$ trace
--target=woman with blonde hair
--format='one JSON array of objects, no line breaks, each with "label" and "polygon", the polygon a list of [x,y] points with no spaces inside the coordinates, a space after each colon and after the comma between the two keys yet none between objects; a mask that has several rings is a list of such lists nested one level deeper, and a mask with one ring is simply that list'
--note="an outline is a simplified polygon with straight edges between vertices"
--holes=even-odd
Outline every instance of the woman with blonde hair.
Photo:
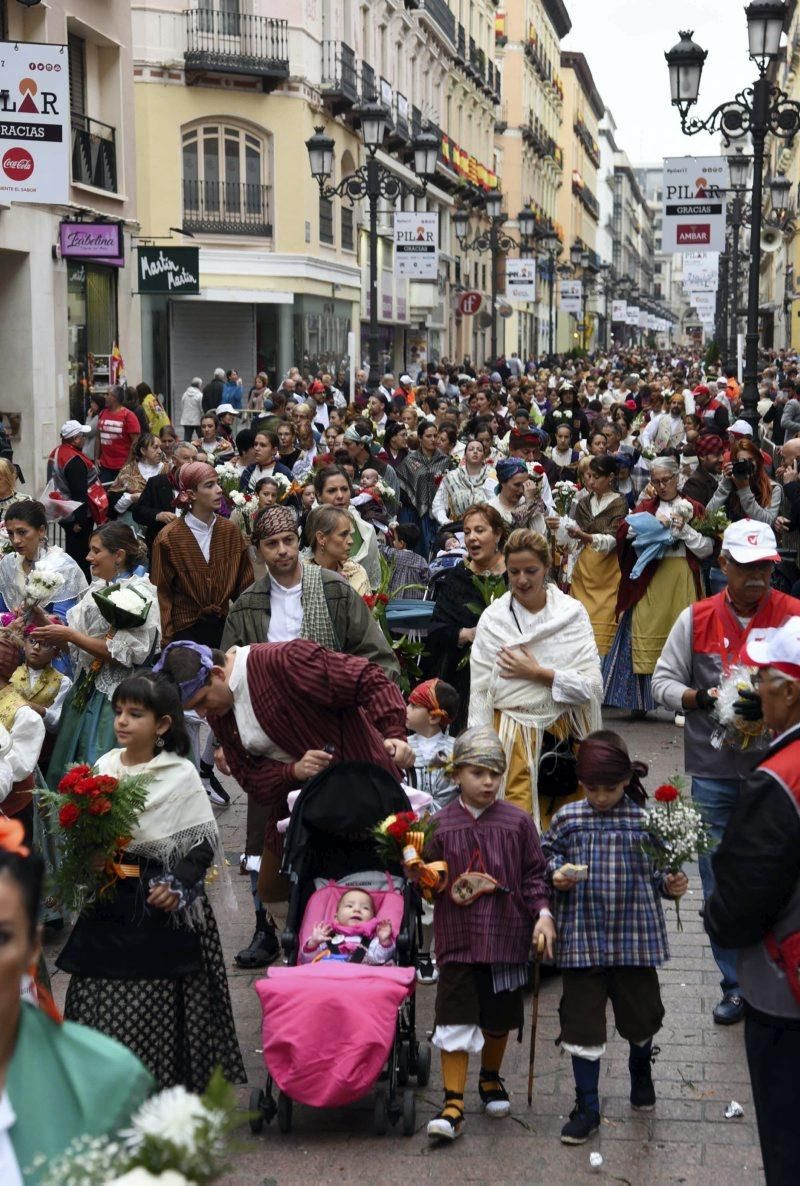
[{"label": "woman with blonde hair", "polygon": [[16,502],[24,500],[27,496],[17,491],[18,474],[15,466],[5,458],[0,458],[0,518],[4,515],[6,508]]},{"label": "woman with blonde hair", "polygon": [[352,517],[346,509],[328,505],[316,507],[309,515],[305,527],[305,537],[311,552],[311,562],[321,567],[339,573],[361,597],[370,593],[370,583],[365,568],[350,557],[354,534]]},{"label": "woman with blonde hair", "polygon": [[579,741],[601,726],[602,683],[599,657],[589,616],[579,601],[561,592],[549,578],[550,552],[548,541],[539,533],[522,528],[512,531],[504,550],[509,591],[486,607],[479,620],[470,658],[471,688],[468,726],[484,725],[496,729],[506,754],[507,768],[501,794],[531,815],[540,831],[547,827],[554,811],[566,802],[580,797],[575,776],[575,750]]}]

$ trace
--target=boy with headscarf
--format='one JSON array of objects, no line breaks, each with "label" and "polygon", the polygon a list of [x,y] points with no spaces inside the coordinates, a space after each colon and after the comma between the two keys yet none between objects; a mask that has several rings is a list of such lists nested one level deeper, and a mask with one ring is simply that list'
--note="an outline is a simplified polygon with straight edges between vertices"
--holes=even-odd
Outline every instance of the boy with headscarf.
[{"label": "boy with headscarf", "polygon": [[544,860],[533,820],[513,805],[497,798],[507,760],[498,736],[491,728],[480,726],[466,730],[456,739],[451,760],[445,767],[458,787],[459,795],[436,815],[437,827],[425,850],[425,860],[447,862],[449,883],[439,895],[434,914],[434,931],[439,973],[432,1044],[440,1049],[445,1102],[441,1111],[427,1124],[428,1137],[453,1140],[463,1132],[464,1097],[470,1053],[482,1053],[478,1092],[487,1115],[498,1119],[510,1114],[510,1100],[499,1073],[510,1031],[523,1027],[521,987],[527,983],[532,923],[534,944],[541,933],[551,956],[555,935],[544,872]]}]

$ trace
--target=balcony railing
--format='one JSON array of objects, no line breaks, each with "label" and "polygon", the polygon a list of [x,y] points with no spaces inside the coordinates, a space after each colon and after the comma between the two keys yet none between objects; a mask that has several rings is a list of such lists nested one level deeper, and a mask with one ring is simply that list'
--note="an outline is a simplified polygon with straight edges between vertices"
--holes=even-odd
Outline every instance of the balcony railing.
[{"label": "balcony railing", "polygon": [[457,28],[456,51],[456,57],[458,61],[462,66],[466,63],[467,57],[465,28],[462,24],[458,24]]},{"label": "balcony railing", "polygon": [[211,8],[196,8],[187,11],[187,48],[185,54],[185,68],[189,73],[206,72],[244,74],[261,78],[263,90],[271,90],[289,76],[288,39],[288,22],[284,20],[236,12],[223,11]]},{"label": "balcony railing", "polygon": [[185,179],[183,183],[183,226],[187,231],[200,233],[250,235],[272,237],[272,227],[269,215],[269,185]]},{"label": "balcony railing", "polygon": [[376,76],[374,69],[369,64],[362,60],[361,67],[361,98],[362,102],[373,102],[378,100],[378,88]]},{"label": "balcony railing", "polygon": [[420,15],[427,13],[452,43],[456,43],[456,22],[455,17],[445,0],[420,0]]},{"label": "balcony railing", "polygon": [[117,180],[115,128],[79,113],[73,112],[71,116],[72,128],[72,179],[75,183],[89,185],[113,193],[117,193]]},{"label": "balcony railing", "polygon": [[346,43],[333,40],[324,40],[322,44],[323,58],[321,89],[326,99],[330,101],[333,113],[338,114],[358,102],[358,73],[355,53]]}]

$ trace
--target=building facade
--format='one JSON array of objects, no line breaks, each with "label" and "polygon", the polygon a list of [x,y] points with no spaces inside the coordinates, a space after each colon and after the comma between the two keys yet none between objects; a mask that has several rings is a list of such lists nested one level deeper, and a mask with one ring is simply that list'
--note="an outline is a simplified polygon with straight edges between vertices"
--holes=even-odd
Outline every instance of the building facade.
[{"label": "building facade", "polygon": [[136,166],[133,121],[133,86],[129,5],[99,5],[91,0],[55,1],[29,8],[3,0],[0,4],[0,39],[21,45],[26,42],[62,45],[69,68],[69,139],[70,177],[66,204],[59,207],[12,202],[0,209],[0,344],[6,374],[1,411],[29,492],[39,493],[44,484],[47,456],[58,440],[58,428],[68,417],[84,417],[89,390],[103,392],[108,385],[110,360],[115,341],[119,342],[129,376],[140,379],[140,329],[127,295],[135,284],[131,265],[132,234],[136,229]]}]

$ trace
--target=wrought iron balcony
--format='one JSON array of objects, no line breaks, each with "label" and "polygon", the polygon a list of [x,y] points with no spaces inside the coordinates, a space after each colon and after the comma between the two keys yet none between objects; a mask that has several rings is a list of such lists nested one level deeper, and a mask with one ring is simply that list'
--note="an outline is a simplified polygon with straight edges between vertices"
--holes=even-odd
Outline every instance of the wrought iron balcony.
[{"label": "wrought iron balcony", "polygon": [[263,90],[268,92],[289,77],[288,39],[288,22],[285,20],[210,8],[197,8],[186,11],[187,27],[187,46],[184,58],[188,82],[198,81],[198,76],[209,72],[242,74],[260,78]]},{"label": "wrought iron balcony", "polygon": [[361,102],[375,102],[378,98],[378,86],[375,72],[372,66],[362,60],[361,67]]},{"label": "wrought iron balcony", "polygon": [[74,111],[71,116],[72,128],[72,182],[88,185],[113,193],[117,193],[117,178],[115,128]]},{"label": "wrought iron balcony", "polygon": [[420,17],[427,14],[439,29],[452,43],[456,43],[456,22],[455,17],[445,0],[420,0],[419,9]]},{"label": "wrought iron balcony", "polygon": [[245,235],[272,237],[272,227],[269,215],[269,185],[185,179],[183,183],[183,227],[190,232],[199,233]]},{"label": "wrought iron balcony", "polygon": [[393,96],[393,106],[391,118],[392,123],[389,130],[388,141],[389,148],[395,151],[407,145],[410,140],[410,124],[409,120],[410,110],[407,98],[401,92],[395,92]]},{"label": "wrought iron balcony", "polygon": [[456,50],[456,59],[461,66],[465,66],[467,59],[466,35],[464,26],[459,23],[457,27]]},{"label": "wrought iron balcony", "polygon": [[334,115],[349,109],[358,102],[358,72],[355,53],[346,43],[333,40],[324,40],[322,44],[323,57],[321,91],[329,104]]}]

